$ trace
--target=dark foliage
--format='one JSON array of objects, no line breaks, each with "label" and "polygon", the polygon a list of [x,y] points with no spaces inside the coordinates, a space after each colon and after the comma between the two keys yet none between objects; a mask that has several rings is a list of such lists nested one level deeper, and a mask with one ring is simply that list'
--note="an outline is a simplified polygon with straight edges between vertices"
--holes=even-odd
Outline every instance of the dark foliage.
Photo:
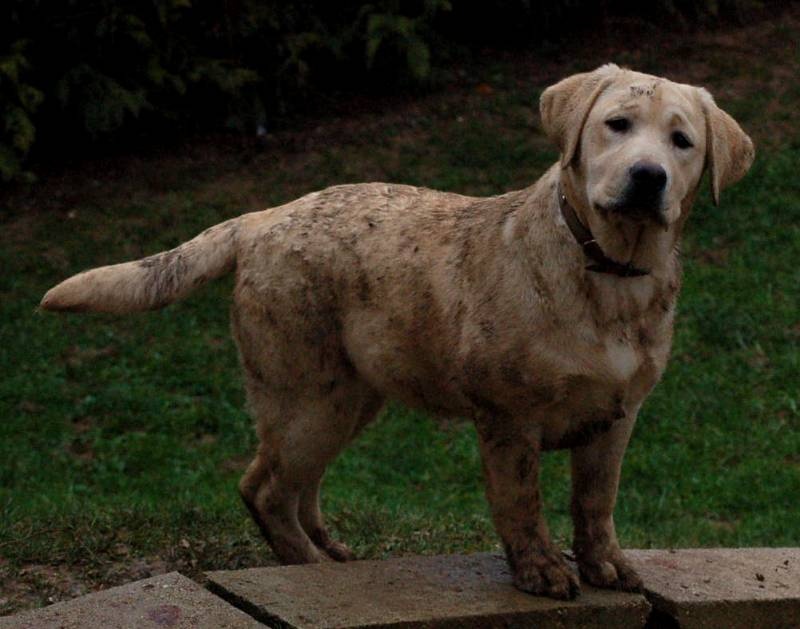
[{"label": "dark foliage", "polygon": [[289,109],[302,111],[313,94],[418,85],[428,81],[433,68],[444,66],[451,57],[487,46],[509,48],[530,47],[533,42],[563,43],[566,24],[570,32],[617,17],[635,16],[639,19],[682,25],[724,17],[738,19],[755,5],[754,0],[659,0],[649,3],[613,0],[598,3],[573,0],[547,3],[513,0],[474,3],[443,0],[392,0],[321,2],[304,0],[7,0],[0,10],[0,180],[31,179],[24,167],[34,155],[74,155],[77,149],[115,142],[125,145],[138,136],[223,128],[252,131],[273,119],[284,117]]}]

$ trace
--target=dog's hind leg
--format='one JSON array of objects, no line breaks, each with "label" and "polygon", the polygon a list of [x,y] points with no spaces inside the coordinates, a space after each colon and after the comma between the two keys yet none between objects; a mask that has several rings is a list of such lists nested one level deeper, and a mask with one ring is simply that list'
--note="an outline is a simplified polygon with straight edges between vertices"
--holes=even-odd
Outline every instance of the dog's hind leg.
[{"label": "dog's hind leg", "polygon": [[[320,491],[325,468],[335,457],[338,452],[346,443],[339,448],[334,444],[329,443],[328,456],[315,462],[319,473],[318,479],[304,490],[300,497],[299,512],[299,518],[302,526],[314,543],[332,558],[338,561],[347,561],[355,558],[354,554],[347,545],[340,541],[333,539],[325,525],[320,506]],[[350,441],[362,428],[375,418],[382,405],[382,400],[362,386],[356,386],[353,390],[347,410],[356,421],[354,428],[346,438],[346,442]],[[341,420],[350,423],[345,417]],[[357,407],[352,409],[353,401]]]},{"label": "dog's hind leg", "polygon": [[279,392],[249,377],[247,385],[249,402],[255,414],[260,442],[257,455],[240,482],[240,494],[273,551],[283,563],[312,563],[330,559],[345,560],[353,555],[345,545],[332,539],[325,527],[319,507],[319,487],[326,467],[349,442],[361,426],[374,416],[382,405],[379,397],[366,385],[359,382],[351,374],[338,380],[333,390],[315,391]]},{"label": "dog's hind leg", "polygon": [[337,561],[348,561],[354,559],[355,555],[347,545],[340,541],[333,539],[325,525],[323,516],[320,507],[320,490],[322,479],[321,477],[313,486],[305,490],[301,496],[299,508],[299,519],[304,529],[317,547],[323,550],[333,559]]},{"label": "dog's hind leg", "polygon": [[[343,345],[341,329],[336,312],[337,304],[328,284],[319,277],[320,270],[304,258],[291,255],[281,261],[283,273],[271,278],[277,289],[254,283],[253,276],[243,272],[238,279],[235,304],[232,310],[232,330],[238,346],[244,371],[248,402],[255,419],[259,442],[258,454],[240,482],[240,493],[259,527],[278,558],[285,563],[305,563],[347,558],[349,550],[332,541],[324,526],[318,503],[319,486],[327,466],[351,440],[362,426],[375,416],[382,403],[381,396],[360,378]],[[311,280],[316,287],[313,292],[309,288]]]},{"label": "dog's hind leg", "polygon": [[299,522],[298,515],[298,507],[302,490],[294,483],[287,481],[286,474],[279,462],[279,457],[272,454],[269,449],[262,446],[239,483],[240,494],[251,515],[278,559],[284,564],[313,563],[328,559],[308,537]]}]

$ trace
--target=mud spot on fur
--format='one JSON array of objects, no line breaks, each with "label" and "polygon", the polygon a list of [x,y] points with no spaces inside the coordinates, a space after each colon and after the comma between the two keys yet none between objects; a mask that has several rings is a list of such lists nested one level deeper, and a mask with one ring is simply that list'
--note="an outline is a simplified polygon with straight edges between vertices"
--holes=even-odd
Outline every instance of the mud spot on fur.
[{"label": "mud spot on fur", "polygon": [[514,439],[512,433],[508,430],[507,426],[503,425],[502,418],[498,418],[495,414],[480,418],[476,417],[475,425],[480,438],[485,444],[493,449],[503,449],[510,448],[514,443]]},{"label": "mud spot on fur", "polygon": [[476,411],[481,412],[493,417],[503,414],[501,408],[494,402],[488,398],[483,396],[480,392],[473,391],[465,393],[469,401],[474,407]]},{"label": "mud spot on fur", "polygon": [[522,372],[517,363],[506,362],[500,365],[500,374],[503,381],[509,385],[518,388],[524,386],[525,383]]},{"label": "mud spot on fur", "polygon": [[607,416],[582,423],[578,428],[567,432],[562,435],[555,444],[548,444],[548,449],[571,449],[588,445],[597,438],[610,430],[618,418]]},{"label": "mud spot on fur", "polygon": [[530,267],[530,271],[533,278],[534,287],[537,293],[543,302],[550,304],[553,304],[553,293],[541,269],[546,267],[545,262],[540,257],[536,257],[533,261]]},{"label": "mud spot on fur", "polygon": [[184,283],[184,279],[189,272],[189,266],[186,259],[192,251],[193,246],[190,242],[168,251],[144,258],[137,263],[140,267],[147,270],[147,276],[143,281],[145,293],[153,303],[152,307],[155,309],[159,308],[170,301]]},{"label": "mud spot on fur", "polygon": [[[195,241],[189,241],[171,250],[150,256],[138,261],[138,266],[146,271],[146,276],[143,281],[144,292],[152,303],[151,308],[156,309],[171,301],[183,285],[186,277],[190,271],[190,265],[186,262],[191,259],[197,245]],[[229,238],[233,239],[238,231],[238,222],[234,220],[213,226],[202,232],[198,238],[215,236],[226,232]],[[192,286],[196,286],[207,281],[208,277],[204,275],[200,275],[192,280]]]},{"label": "mud spot on fur", "polygon": [[358,287],[358,296],[360,301],[364,304],[368,304],[371,299],[371,287],[367,276],[363,269],[359,269],[358,280],[357,279]]},{"label": "mud spot on fur", "polygon": [[463,377],[465,382],[468,387],[477,386],[488,379],[489,375],[489,370],[484,360],[477,356],[475,351],[465,359],[463,366]]},{"label": "mud spot on fur", "polygon": [[[522,527],[522,532],[525,538],[530,539],[535,539],[539,537],[539,532],[538,528],[536,524],[528,524]],[[541,553],[543,550],[541,547],[536,549]]]},{"label": "mud spot on fur", "polygon": [[517,480],[521,483],[527,482],[535,470],[536,462],[536,457],[531,452],[524,452],[517,461]]},{"label": "mud spot on fur", "polygon": [[631,96],[636,97],[642,97],[653,98],[660,82],[661,81],[656,81],[648,85],[634,85],[630,86]]}]

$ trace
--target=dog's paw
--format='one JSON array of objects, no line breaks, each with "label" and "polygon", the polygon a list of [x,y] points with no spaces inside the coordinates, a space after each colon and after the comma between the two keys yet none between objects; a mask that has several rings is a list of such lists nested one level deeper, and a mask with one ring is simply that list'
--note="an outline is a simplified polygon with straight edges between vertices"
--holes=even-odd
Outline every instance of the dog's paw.
[{"label": "dog's paw", "polygon": [[345,543],[335,540],[328,540],[327,544],[323,548],[329,556],[336,561],[341,562],[351,561],[356,558],[354,553]]},{"label": "dog's paw", "polygon": [[336,540],[331,536],[326,528],[317,528],[312,530],[309,536],[316,546],[325,552],[327,557],[336,561],[340,562],[353,561],[356,557],[352,550],[344,543]]},{"label": "dog's paw", "polygon": [[512,571],[514,585],[519,589],[526,592],[539,595],[545,595],[555,599],[571,600],[577,597],[580,592],[580,584],[577,576],[567,564],[558,552],[553,550],[546,550],[527,557],[517,557]]},{"label": "dog's paw", "polygon": [[583,579],[594,586],[630,592],[642,592],[643,582],[635,570],[619,551],[604,557],[594,557],[578,558],[577,562],[580,574]]}]

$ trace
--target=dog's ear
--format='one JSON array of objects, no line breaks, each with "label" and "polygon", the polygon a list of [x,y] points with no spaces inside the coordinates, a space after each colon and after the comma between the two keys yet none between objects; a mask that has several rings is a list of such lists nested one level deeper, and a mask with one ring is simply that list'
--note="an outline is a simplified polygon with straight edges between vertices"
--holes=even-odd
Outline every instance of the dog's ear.
[{"label": "dog's ear", "polygon": [[542,94],[540,100],[540,113],[545,134],[558,146],[561,153],[561,164],[564,168],[575,158],[584,124],[592,107],[599,96],[621,70],[616,64],[606,64],[591,72],[575,74],[546,89]]},{"label": "dog's ear", "polygon": [[698,88],[702,107],[706,122],[706,130],[707,152],[706,161],[709,171],[713,201],[717,206],[719,203],[721,191],[741,179],[747,172],[753,163],[755,152],[752,141],[731,116],[717,106],[709,92],[702,88]]}]

